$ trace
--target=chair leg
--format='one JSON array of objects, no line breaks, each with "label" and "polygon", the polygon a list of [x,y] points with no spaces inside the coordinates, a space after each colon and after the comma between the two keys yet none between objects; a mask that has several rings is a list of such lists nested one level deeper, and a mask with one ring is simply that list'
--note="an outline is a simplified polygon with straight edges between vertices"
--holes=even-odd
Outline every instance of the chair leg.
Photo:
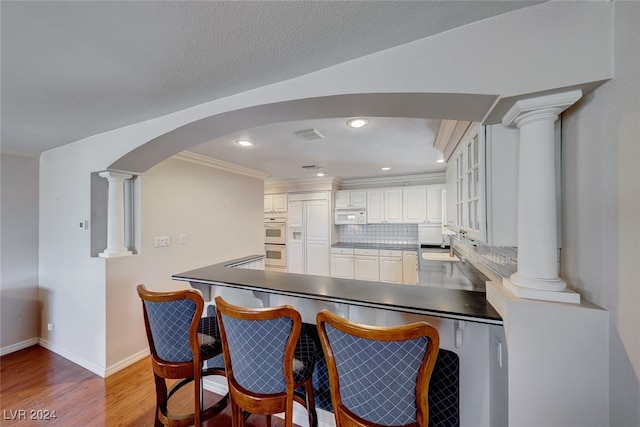
[{"label": "chair leg", "polygon": [[154,424],[155,427],[162,427],[163,425],[159,418],[159,412],[161,407],[166,407],[168,399],[168,392],[166,382],[164,379],[158,376],[154,372],[154,379],[156,395],[155,421]]},{"label": "chair leg", "polygon": [[201,427],[202,404],[202,400],[203,396],[202,391],[202,380],[200,376],[195,373],[193,380],[194,384],[193,383],[194,389],[194,427]]},{"label": "chair leg", "polygon": [[235,427],[240,427],[244,426],[244,422],[245,418],[244,417],[243,410],[234,402],[232,398],[230,399],[232,414],[232,426]]},{"label": "chair leg", "polygon": [[265,423],[266,427],[271,427],[272,416],[270,415],[265,415]]},{"label": "chair leg", "polygon": [[305,394],[310,427],[317,427],[318,423],[318,419],[316,410],[315,405],[315,400],[312,377],[305,382]]}]

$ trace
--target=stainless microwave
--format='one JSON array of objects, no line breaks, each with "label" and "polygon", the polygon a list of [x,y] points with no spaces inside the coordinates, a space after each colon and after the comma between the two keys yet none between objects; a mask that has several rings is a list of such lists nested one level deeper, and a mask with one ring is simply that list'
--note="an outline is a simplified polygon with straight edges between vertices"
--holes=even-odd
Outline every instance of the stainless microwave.
[{"label": "stainless microwave", "polygon": [[363,208],[357,208],[355,209],[335,209],[335,216],[334,221],[336,225],[347,224],[366,224],[366,210]]}]

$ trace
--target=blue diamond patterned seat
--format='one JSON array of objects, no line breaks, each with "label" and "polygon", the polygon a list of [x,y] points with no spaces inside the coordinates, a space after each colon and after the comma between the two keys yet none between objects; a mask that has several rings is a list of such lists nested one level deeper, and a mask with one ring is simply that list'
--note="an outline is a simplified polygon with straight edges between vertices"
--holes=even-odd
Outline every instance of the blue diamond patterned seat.
[{"label": "blue diamond patterned seat", "polygon": [[421,322],[391,327],[381,327],[358,324],[324,310],[317,314],[317,326],[329,373],[331,396],[337,427],[411,426],[428,427],[428,387],[439,350],[439,335],[436,329],[426,322]]},{"label": "blue diamond patterned seat", "polygon": [[[195,425],[199,426],[219,413],[227,406],[228,396],[223,397],[208,407],[204,407],[202,378],[209,375],[226,375],[223,367],[203,368],[205,362],[211,363],[222,355],[222,347],[215,312],[210,312],[211,316],[203,317],[204,301],[199,291],[193,289],[164,292],[156,292],[147,290],[144,285],[138,285],[137,290],[142,302],[145,326],[150,349],[156,392],[155,426],[167,426],[178,427]],[[170,399],[179,389],[193,382],[194,411],[188,414],[173,413],[168,409]],[[167,386],[166,379],[180,379],[170,387]]]},{"label": "blue diamond patterned seat", "polygon": [[302,321],[300,314],[291,306],[283,306],[268,308],[248,308],[232,305],[219,296],[215,300],[218,322],[220,329],[232,410],[233,427],[238,427],[244,424],[243,412],[265,415],[267,427],[271,426],[271,415],[284,412],[285,416],[284,426],[292,427],[294,400],[307,408],[310,426],[317,426],[312,377],[315,364],[316,348],[312,339],[301,333]]}]

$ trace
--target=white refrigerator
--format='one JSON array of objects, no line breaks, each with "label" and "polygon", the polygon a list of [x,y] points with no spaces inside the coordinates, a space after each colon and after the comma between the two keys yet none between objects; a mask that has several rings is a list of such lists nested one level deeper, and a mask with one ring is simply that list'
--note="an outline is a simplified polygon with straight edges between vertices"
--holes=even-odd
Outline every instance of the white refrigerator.
[{"label": "white refrigerator", "polygon": [[293,273],[330,276],[330,214],[328,192],[292,196],[293,200],[290,199],[288,209],[287,260],[288,272]]}]

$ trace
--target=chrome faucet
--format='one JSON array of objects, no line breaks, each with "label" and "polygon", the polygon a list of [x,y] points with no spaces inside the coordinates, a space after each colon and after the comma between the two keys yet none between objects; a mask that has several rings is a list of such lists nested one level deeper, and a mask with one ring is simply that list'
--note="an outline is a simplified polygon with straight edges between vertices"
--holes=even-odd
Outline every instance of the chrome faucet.
[{"label": "chrome faucet", "polygon": [[454,257],[453,242],[453,234],[450,234],[448,235],[449,239],[449,255],[450,257]]}]

